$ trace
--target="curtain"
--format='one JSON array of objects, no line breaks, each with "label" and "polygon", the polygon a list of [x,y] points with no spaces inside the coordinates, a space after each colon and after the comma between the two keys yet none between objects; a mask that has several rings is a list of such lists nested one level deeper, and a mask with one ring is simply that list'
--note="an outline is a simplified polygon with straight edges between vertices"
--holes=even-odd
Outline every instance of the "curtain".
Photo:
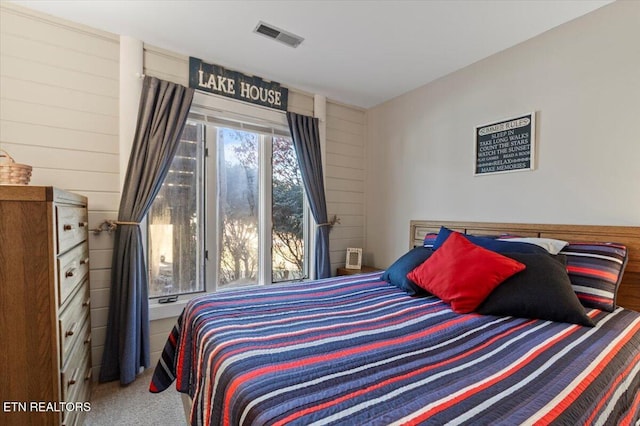
[{"label": "curtain", "polygon": [[133,382],[141,367],[148,367],[150,363],[147,269],[141,231],[139,225],[147,213],[166,176],[178,146],[194,94],[193,89],[151,77],[145,77],[141,94],[136,130],[121,197],[113,250],[110,302],[106,338],[99,381],[103,382],[119,379],[122,385]]},{"label": "curtain", "polygon": [[329,248],[329,232],[331,226],[328,222],[328,218],[323,176],[319,130],[317,118],[287,112],[287,118],[294,145],[302,178],[312,214],[317,225],[316,232],[315,259],[316,278],[325,278],[331,276],[331,272]]}]

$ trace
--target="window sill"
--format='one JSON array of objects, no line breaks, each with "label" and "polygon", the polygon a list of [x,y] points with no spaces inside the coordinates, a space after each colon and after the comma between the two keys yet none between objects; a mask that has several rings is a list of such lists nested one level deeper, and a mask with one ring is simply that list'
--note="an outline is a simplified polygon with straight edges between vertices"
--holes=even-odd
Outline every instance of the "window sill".
[{"label": "window sill", "polygon": [[175,317],[177,317],[182,313],[183,309],[189,300],[185,299],[186,300],[179,300],[175,302],[171,303],[164,304],[154,303],[149,303],[149,320],[151,321]]},{"label": "window sill", "polygon": [[[198,292],[187,295],[186,294],[180,295],[178,301],[170,303],[161,304],[157,302],[157,299],[153,299],[149,301],[149,320],[151,321],[169,318],[174,318],[179,316],[188,302],[193,298],[202,296],[208,294],[215,294],[215,292],[208,293],[206,292]],[[216,292],[220,293],[237,290],[263,289],[267,286],[276,285],[283,285],[309,281],[309,278],[299,279],[300,280],[282,281],[265,285],[261,284],[257,284],[237,286],[231,286],[220,289]]]}]

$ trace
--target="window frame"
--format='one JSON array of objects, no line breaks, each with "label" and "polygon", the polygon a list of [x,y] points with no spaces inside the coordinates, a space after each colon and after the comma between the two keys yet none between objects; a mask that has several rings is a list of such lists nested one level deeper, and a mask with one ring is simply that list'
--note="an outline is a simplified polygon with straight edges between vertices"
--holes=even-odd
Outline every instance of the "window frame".
[{"label": "window frame", "polygon": [[[201,175],[198,181],[201,186],[200,191],[198,191],[197,207],[198,217],[206,213],[206,186],[204,180],[206,177],[206,149],[204,129],[199,129],[202,130],[196,142],[201,144],[202,158],[196,158],[196,169]],[[192,291],[178,294],[177,296],[186,298],[188,300],[206,292],[206,258],[206,241],[199,241],[198,246],[201,251],[197,254],[197,279],[203,281],[203,290]],[[151,238],[149,218],[149,214],[147,214],[144,219],[142,224],[144,228],[143,237],[143,248],[147,266],[149,283],[151,283],[151,272],[152,266],[150,261],[151,251]],[[160,299],[177,295],[161,295],[159,296],[148,296],[148,299],[156,304],[160,304]],[[201,230],[203,238],[206,234],[205,223],[198,226]],[[195,121],[191,120],[192,124]]]},{"label": "window frame", "polygon": [[[218,249],[216,240],[217,218],[217,175],[216,168],[217,156],[215,147],[217,135],[212,129],[221,121],[263,124],[267,127],[277,127],[289,130],[285,113],[262,107],[251,105],[210,94],[195,92],[190,112],[205,118],[205,120],[194,120],[204,124],[205,175],[203,180],[204,190],[204,213],[215,212],[215,218],[207,217],[204,224],[204,251],[203,255],[204,269],[204,291],[180,294],[176,302],[160,304],[157,297],[149,298],[150,320],[160,319],[179,315],[188,301],[194,298],[213,293],[264,286],[272,283],[272,194],[271,187],[272,161],[272,142],[270,138],[265,137],[266,132],[260,132],[250,126],[245,127],[247,131],[255,131],[261,134],[261,139],[268,139],[267,143],[259,143],[259,168],[260,172],[259,187],[259,211],[260,235],[258,280],[257,284],[219,288],[218,283]],[[315,268],[313,263],[315,247],[315,223],[311,214],[306,195],[303,200],[305,224],[303,234],[305,245],[305,281],[313,276]],[[148,255],[148,241],[145,237],[145,254]],[[212,122],[207,122],[206,116],[215,117]],[[145,217],[145,234],[149,223]],[[282,284],[298,280],[276,282]],[[214,138],[208,133],[215,134]]]}]

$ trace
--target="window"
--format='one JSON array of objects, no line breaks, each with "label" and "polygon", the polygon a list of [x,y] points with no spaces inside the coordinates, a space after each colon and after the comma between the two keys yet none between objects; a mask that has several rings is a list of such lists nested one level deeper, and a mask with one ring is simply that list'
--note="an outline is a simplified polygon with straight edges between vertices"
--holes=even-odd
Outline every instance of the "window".
[{"label": "window", "polygon": [[304,188],[292,140],[284,137],[273,137],[272,142],[272,277],[273,282],[301,279],[306,276],[305,267],[306,262],[305,251],[305,232],[309,214],[306,214]]},{"label": "window", "polygon": [[308,246],[305,242],[309,220],[302,183],[293,146],[287,129],[283,124],[273,125],[258,124],[203,114],[196,110],[191,113],[169,173],[148,215],[150,287],[150,297],[187,294],[243,286],[303,279],[307,276]]},{"label": "window", "polygon": [[148,235],[149,297],[156,297],[180,294],[185,294],[204,291],[204,241],[203,237],[204,225],[203,217],[204,193],[203,179],[204,169],[204,145],[203,126],[189,121],[185,126],[180,142],[168,174],[148,214]]},{"label": "window", "polygon": [[217,187],[218,201],[217,205],[218,233],[218,283],[219,287],[258,283],[259,240],[261,224],[259,218],[259,208],[261,201],[259,186],[259,144],[262,140],[258,134],[222,127],[213,127],[217,134]]}]

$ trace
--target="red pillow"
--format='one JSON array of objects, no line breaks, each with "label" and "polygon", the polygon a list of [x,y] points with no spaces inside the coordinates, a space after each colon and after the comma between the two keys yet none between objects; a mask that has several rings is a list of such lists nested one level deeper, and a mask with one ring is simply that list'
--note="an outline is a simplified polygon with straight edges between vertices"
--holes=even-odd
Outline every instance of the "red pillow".
[{"label": "red pillow", "polygon": [[451,305],[453,311],[457,313],[466,313],[474,311],[497,286],[513,275],[525,269],[525,265],[515,260],[478,246],[470,242],[459,233],[455,232],[450,235],[439,249],[428,259],[409,273],[407,277],[421,287]]}]

